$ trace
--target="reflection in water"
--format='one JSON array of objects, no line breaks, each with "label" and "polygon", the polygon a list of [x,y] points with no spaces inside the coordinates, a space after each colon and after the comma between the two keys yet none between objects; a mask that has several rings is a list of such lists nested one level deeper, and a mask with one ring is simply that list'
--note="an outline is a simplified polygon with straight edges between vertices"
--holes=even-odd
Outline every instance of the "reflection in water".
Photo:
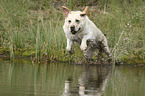
[{"label": "reflection in water", "polygon": [[76,65],[64,63],[50,63],[32,64],[32,62],[24,59],[22,60],[15,60],[14,62],[10,62],[9,60],[0,59],[0,96],[103,96],[145,96],[145,69],[141,67],[129,66],[123,65],[117,66],[114,68],[108,65],[104,66],[98,65]]},{"label": "reflection in water", "polygon": [[82,71],[82,75],[81,73],[78,79],[78,84],[75,85],[79,87],[77,88],[73,88],[72,89],[71,84],[73,81],[67,80],[65,81],[65,85],[64,92],[63,96],[77,96],[78,93],[81,96],[102,96],[103,92],[105,91],[105,87],[107,83],[109,76],[112,66],[111,65],[108,65],[104,66],[85,66],[85,69],[83,73]]}]

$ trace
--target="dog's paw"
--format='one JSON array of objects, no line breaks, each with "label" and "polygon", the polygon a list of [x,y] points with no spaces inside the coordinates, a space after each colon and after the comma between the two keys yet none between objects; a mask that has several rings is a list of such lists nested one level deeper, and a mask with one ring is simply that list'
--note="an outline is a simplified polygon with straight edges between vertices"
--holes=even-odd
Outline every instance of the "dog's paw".
[{"label": "dog's paw", "polygon": [[82,51],[85,51],[87,47],[86,45],[81,45],[80,47]]},{"label": "dog's paw", "polygon": [[74,51],[69,48],[66,48],[66,51],[70,54],[74,54]]},{"label": "dog's paw", "polygon": [[68,52],[72,50],[70,48],[66,48],[66,49]]}]

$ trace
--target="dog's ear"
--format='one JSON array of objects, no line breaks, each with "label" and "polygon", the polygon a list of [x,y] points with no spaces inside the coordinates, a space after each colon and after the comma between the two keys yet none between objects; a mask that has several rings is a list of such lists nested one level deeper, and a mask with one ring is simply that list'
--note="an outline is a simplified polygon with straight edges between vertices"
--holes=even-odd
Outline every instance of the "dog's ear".
[{"label": "dog's ear", "polygon": [[88,9],[88,6],[86,6],[82,13],[79,15],[83,17],[86,16],[86,13]]},{"label": "dog's ear", "polygon": [[68,15],[71,11],[71,10],[64,6],[62,6],[63,10],[63,13],[65,17],[66,19]]}]

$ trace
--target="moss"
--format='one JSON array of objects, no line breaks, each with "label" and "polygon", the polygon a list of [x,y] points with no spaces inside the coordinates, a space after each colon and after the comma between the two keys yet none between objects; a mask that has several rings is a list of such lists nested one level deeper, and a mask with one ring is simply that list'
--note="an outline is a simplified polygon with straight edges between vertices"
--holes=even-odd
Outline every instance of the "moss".
[{"label": "moss", "polygon": [[133,54],[127,54],[129,55],[125,55],[121,58],[121,62],[122,61],[127,64],[145,64],[145,59],[143,58],[145,55],[141,57],[140,54],[136,54],[132,55]]}]

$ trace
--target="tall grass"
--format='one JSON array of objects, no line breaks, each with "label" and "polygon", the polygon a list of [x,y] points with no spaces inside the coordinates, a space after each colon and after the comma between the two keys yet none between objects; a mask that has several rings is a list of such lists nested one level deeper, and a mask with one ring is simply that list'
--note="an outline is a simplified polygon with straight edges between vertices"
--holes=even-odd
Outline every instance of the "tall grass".
[{"label": "tall grass", "polygon": [[[24,56],[35,57],[35,59],[39,60],[43,57],[45,57],[52,60],[57,59],[63,60],[68,57],[65,54],[66,40],[65,35],[62,28],[64,22],[64,18],[61,11],[61,6],[64,5],[74,10],[82,10],[84,6],[89,5],[90,7],[88,14],[89,18],[97,25],[106,36],[108,40],[109,46],[113,55],[115,59],[120,59],[125,61],[130,59],[130,62],[134,58],[133,60],[138,59],[138,61],[133,61],[136,62],[145,61],[144,59],[145,53],[144,54],[145,46],[145,38],[144,40],[145,34],[145,29],[144,27],[145,23],[144,19],[145,15],[144,8],[145,3],[141,0],[134,0],[130,1],[126,0],[118,1],[120,0],[111,0],[107,1],[97,0],[98,1],[90,0],[68,0],[64,1],[60,0],[2,0],[0,3],[0,52],[4,54],[9,54],[12,59],[15,56]],[[78,48],[73,56],[73,57],[83,55],[79,48]]]}]

